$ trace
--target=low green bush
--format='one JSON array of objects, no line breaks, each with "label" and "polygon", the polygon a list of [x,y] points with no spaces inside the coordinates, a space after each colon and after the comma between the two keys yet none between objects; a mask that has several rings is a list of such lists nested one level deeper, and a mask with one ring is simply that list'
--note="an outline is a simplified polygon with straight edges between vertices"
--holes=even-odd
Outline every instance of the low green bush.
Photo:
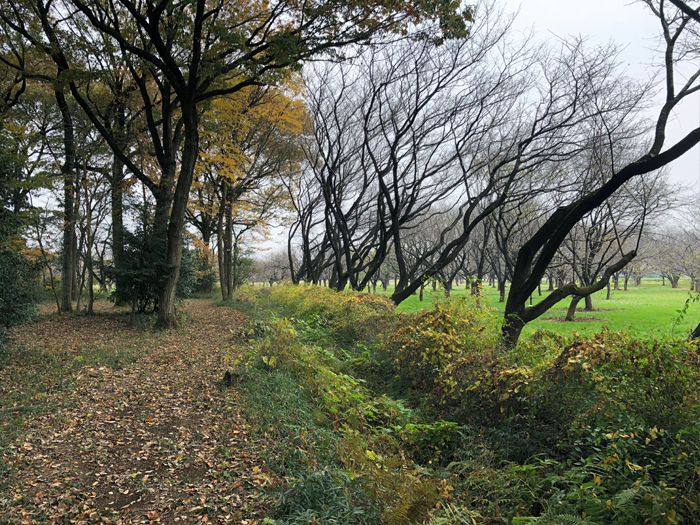
[{"label": "low green bush", "polygon": [[280,447],[274,467],[288,479],[279,492],[276,519],[280,523],[305,523],[315,518],[328,523],[535,523],[656,524],[699,523],[700,441],[700,359],[695,345],[679,341],[639,341],[621,333],[605,331],[590,337],[569,339],[542,330],[509,353],[498,346],[498,321],[488,308],[468,298],[436,304],[433,309],[410,315],[395,315],[385,303],[368,294],[341,294],[318,287],[282,285],[260,292],[244,290],[239,301],[261,315],[267,307],[278,313],[255,318],[245,330],[248,352],[242,366],[250,376],[248,402],[258,406],[261,428],[276,420]]}]

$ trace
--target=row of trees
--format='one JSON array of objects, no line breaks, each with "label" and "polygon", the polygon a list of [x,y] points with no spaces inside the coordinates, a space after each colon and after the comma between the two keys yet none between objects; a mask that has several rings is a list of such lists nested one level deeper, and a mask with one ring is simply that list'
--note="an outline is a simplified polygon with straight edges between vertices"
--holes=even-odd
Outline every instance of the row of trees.
[{"label": "row of trees", "polygon": [[[638,240],[635,232],[634,242],[637,255],[628,265],[613,274],[607,284],[608,290],[628,290],[629,286],[639,286],[645,277],[662,278],[664,284],[676,289],[682,277],[689,278],[691,290],[700,287],[700,238],[697,228],[684,227],[664,221],[664,226],[646,229]],[[417,292],[422,300],[425,288],[439,289],[447,298],[457,286],[464,286],[473,295],[480,295],[483,286],[492,286],[499,291],[499,302],[504,303],[511,276],[512,258],[517,251],[517,242],[522,233],[514,228],[515,222],[501,226],[504,231],[497,233],[491,224],[470,239],[460,257],[433,278],[423,282]],[[606,218],[602,223],[595,223],[596,216],[591,215],[571,232],[557,254],[537,288],[536,295],[540,296],[570,282],[585,283],[595,282],[620,251],[620,238],[614,231],[614,223]],[[250,259],[246,274],[247,281],[271,285],[291,279],[294,271],[300,267],[304,255],[297,249],[291,256],[285,251],[275,251],[255,259]],[[369,281],[366,290],[375,293],[378,287],[385,292],[397,285],[401,273],[391,252],[380,268]],[[427,222],[414,231],[411,247],[420,246],[440,232],[439,228]],[[585,310],[593,310],[592,297],[572,295],[568,317],[572,319],[579,302],[585,300]],[[326,267],[319,276],[318,284],[334,287],[334,272],[332,267]],[[407,250],[409,263],[418,267],[431,264],[416,251]],[[681,202],[675,212],[681,212],[686,208]],[[528,229],[532,224],[520,224]]]},{"label": "row of trees", "polygon": [[[215,251],[224,300],[244,278],[245,242],[289,214],[288,263],[294,282],[327,279],[335,289],[363,289],[384,279],[391,265],[397,281],[392,298],[397,304],[436,279],[448,287],[465,272],[477,284],[491,271],[504,292],[509,281],[503,339],[515,345],[523,326],[565,297],[582,298],[604,287],[635,258],[645,229],[674,204],[675,189],[668,186],[662,168],[700,142],[700,129],[693,130],[675,144],[666,145],[666,128],[673,109],[698,90],[700,70],[687,74],[698,43],[692,15],[662,0],[645,1],[660,23],[663,56],[656,79],[646,83],[627,78],[618,65],[615,45],[590,46],[581,38],[540,45],[511,31],[511,19],[490,0],[460,10],[457,2],[281,2],[263,4],[205,0],[163,1],[9,0],[0,6],[0,84],[3,143],[14,160],[10,199],[5,208],[16,216],[30,210],[33,242],[46,263],[55,251],[45,244],[51,216],[40,212],[51,188],[60,207],[62,297],[56,297],[59,309],[70,310],[82,285],[90,291],[108,276],[95,261],[110,261],[119,299],[135,305],[146,289],[158,311],[158,327],[175,324],[175,297],[187,274],[203,279]],[[533,307],[528,300],[548,273],[558,286]],[[649,101],[658,87],[666,95],[654,123],[646,120]],[[301,62],[321,56],[333,59],[311,64],[299,75]]]},{"label": "row of trees", "polygon": [[[584,39],[561,40],[556,47],[539,45],[512,35],[509,19],[490,2],[479,3],[469,36],[439,46],[400,42],[376,48],[350,63],[324,65],[309,72],[309,107],[314,120],[312,137],[305,147],[306,165],[296,188],[289,188],[298,214],[289,234],[289,253],[299,244],[302,258],[297,266],[291,260],[292,280],[317,282],[328,268],[332,287],[362,289],[380,274],[383,263],[392,256],[398,275],[392,298],[397,305],[433,278],[449,282],[459,269],[473,238],[493,239],[500,255],[497,264],[501,282],[510,281],[503,330],[504,341],[515,345],[523,326],[566,297],[585,297],[602,288],[636,256],[643,228],[672,204],[673,191],[658,170],[690,149],[700,138],[700,128],[692,131],[674,145],[666,145],[666,128],[674,107],[698,90],[698,70],[680,77],[678,71],[697,50],[697,34],[689,16],[663,0],[645,2],[660,24],[663,57],[657,77],[666,97],[654,123],[646,119],[649,101],[659,82],[642,83],[625,76],[618,64],[617,50],[613,44],[589,47]],[[536,305],[529,305],[529,298],[566,250],[583,257],[577,267],[577,279],[561,284]],[[485,256],[474,277],[480,280],[485,267]],[[428,236],[418,230],[430,223]]]}]

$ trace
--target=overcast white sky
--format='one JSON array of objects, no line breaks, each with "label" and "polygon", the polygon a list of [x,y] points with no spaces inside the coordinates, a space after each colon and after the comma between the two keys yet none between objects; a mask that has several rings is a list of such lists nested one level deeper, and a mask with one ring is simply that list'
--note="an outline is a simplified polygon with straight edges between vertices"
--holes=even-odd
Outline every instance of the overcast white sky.
[{"label": "overcast white sky", "polygon": [[[558,36],[579,35],[589,36],[592,42],[605,42],[612,40],[626,47],[621,56],[630,76],[646,79],[653,71],[649,64],[659,55],[653,51],[658,41],[654,38],[658,33],[658,21],[642,3],[628,0],[501,0],[510,12],[519,11],[514,27],[524,30],[534,28],[538,39],[555,38],[552,33]],[[697,95],[677,109],[674,122],[670,125],[667,145],[700,124],[700,105]],[[670,168],[671,181],[694,185],[693,189],[698,190],[700,179],[700,146],[674,163]]]}]

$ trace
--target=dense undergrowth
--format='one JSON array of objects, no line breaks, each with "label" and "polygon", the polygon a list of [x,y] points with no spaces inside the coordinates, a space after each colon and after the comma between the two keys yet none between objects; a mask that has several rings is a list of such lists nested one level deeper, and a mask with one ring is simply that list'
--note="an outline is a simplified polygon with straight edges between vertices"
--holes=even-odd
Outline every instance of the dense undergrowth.
[{"label": "dense undergrowth", "polygon": [[542,331],[510,353],[498,347],[497,320],[486,307],[468,298],[436,305],[433,309],[411,315],[394,315],[392,303],[371,294],[337,293],[318,287],[282,285],[271,289],[243,289],[232,304],[253,314],[246,332],[248,352],[238,366],[246,406],[258,429],[274,439],[265,462],[283,481],[277,485],[271,522],[280,524],[527,523],[656,524],[699,523],[700,361],[692,344],[634,340],[624,334],[605,331],[593,337],[571,341]]}]

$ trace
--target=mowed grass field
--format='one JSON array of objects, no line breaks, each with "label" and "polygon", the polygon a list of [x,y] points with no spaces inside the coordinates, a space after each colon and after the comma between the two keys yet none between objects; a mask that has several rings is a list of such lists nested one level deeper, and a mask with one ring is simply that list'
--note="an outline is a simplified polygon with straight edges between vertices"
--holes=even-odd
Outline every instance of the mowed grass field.
[{"label": "mowed grass field", "polygon": [[[593,296],[594,313],[582,311],[583,301],[579,301],[579,308],[576,315],[580,319],[573,322],[563,322],[570,300],[563,300],[539,319],[527,325],[523,332],[523,336],[531,335],[536,329],[543,329],[565,335],[598,333],[606,326],[613,331],[624,331],[636,337],[661,339],[673,336],[683,337],[700,322],[700,303],[691,304],[685,319],[674,326],[675,321],[689,296],[689,280],[681,280],[678,288],[672,289],[667,280],[664,287],[660,279],[644,279],[639,287],[635,287],[630,284],[627,291],[619,290],[611,290],[611,299],[606,299],[607,291],[604,289]],[[444,300],[444,294],[440,289],[433,293],[432,288],[426,287],[424,295],[424,300],[420,303],[418,295],[412,296],[397,307],[397,311],[413,312],[429,307],[436,301]],[[504,303],[498,303],[498,291],[487,284],[484,288],[484,295],[487,303],[499,317],[503,315]],[[451,291],[451,298],[458,298],[465,294],[464,284]],[[543,284],[541,297],[534,293],[533,302],[537,302],[547,295],[545,282]],[[393,290],[390,286],[387,295]]]}]

